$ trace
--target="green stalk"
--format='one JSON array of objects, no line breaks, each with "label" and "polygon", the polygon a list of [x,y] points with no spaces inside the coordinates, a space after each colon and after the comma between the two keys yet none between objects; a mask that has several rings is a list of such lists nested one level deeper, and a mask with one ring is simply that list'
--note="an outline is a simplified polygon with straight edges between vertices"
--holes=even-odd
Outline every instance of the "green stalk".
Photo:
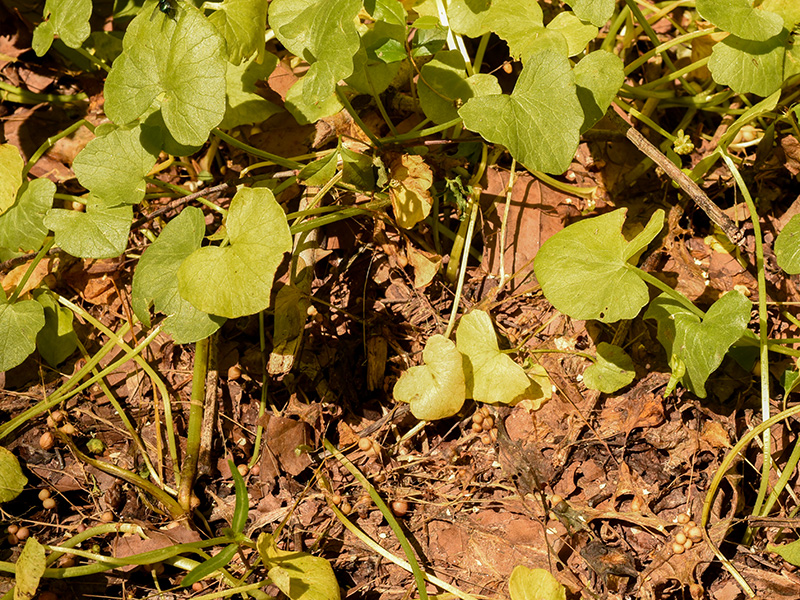
[{"label": "green stalk", "polygon": [[90,122],[85,119],[81,119],[59,133],[46,139],[39,147],[30,158],[23,169],[22,178],[24,180],[31,169],[40,158],[59,140],[73,133],[82,126],[85,126],[93,132],[95,128]]},{"label": "green stalk", "polygon": [[196,342],[195,351],[192,388],[191,392],[186,451],[181,472],[181,480],[178,497],[178,502],[184,511],[189,512],[191,508],[192,489],[196,476],[201,443],[201,432],[203,420],[205,397],[205,384],[208,367],[209,354],[211,339],[208,337]]},{"label": "green stalk", "polygon": [[22,104],[38,104],[42,103],[59,104],[73,104],[88,100],[88,95],[82,92],[74,95],[40,94],[31,92],[9,84],[4,82],[0,81],[0,101],[6,102],[12,102]]},{"label": "green stalk", "polygon": [[17,285],[14,291],[8,301],[9,305],[16,302],[24,287],[40,262],[54,244],[54,237],[47,237],[44,244],[29,265],[25,273]]},{"label": "green stalk", "polygon": [[213,134],[227,143],[244,151],[254,156],[266,159],[272,161],[276,164],[284,167],[288,169],[302,169],[305,165],[259,149],[240,141],[216,128],[212,130]]},{"label": "green stalk", "polygon": [[[758,288],[759,331],[760,349],[761,405],[762,421],[768,421],[770,412],[769,401],[770,397],[769,378],[769,349],[767,335],[768,331],[766,297],[766,283],[765,279],[763,241],[757,209],[737,168],[726,152],[722,151],[721,156],[730,170],[745,201],[750,215],[756,246],[756,265]],[[757,497],[752,512],[753,516],[762,515],[761,509],[769,484],[769,478],[772,465],[770,431],[766,430],[763,437],[763,460],[761,480]],[[744,539],[748,541],[752,536],[752,530],[748,529]]]}]

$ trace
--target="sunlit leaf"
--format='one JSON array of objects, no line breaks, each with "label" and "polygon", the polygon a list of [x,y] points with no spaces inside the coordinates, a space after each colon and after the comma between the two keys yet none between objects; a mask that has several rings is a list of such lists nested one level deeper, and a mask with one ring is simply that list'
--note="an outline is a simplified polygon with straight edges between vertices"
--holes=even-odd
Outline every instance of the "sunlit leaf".
[{"label": "sunlit leaf", "polygon": [[4,213],[15,203],[18,190],[22,183],[22,174],[24,163],[19,151],[16,147],[10,144],[4,144],[0,146],[0,214]]},{"label": "sunlit leaf", "polygon": [[201,246],[205,230],[205,224],[201,209],[188,206],[164,228],[157,240],[148,247],[140,259],[133,276],[131,304],[135,313],[143,324],[150,326],[149,306],[152,301],[156,311],[167,315],[163,325],[164,332],[172,335],[175,342],[180,344],[194,342],[209,336],[217,330],[226,319],[214,316],[198,310],[179,295],[177,273],[183,261]]},{"label": "sunlit leaf", "polygon": [[585,370],[583,376],[584,383],[587,388],[610,394],[624,387],[632,382],[635,377],[635,369],[633,361],[630,357],[622,348],[602,341],[597,347],[597,361]]},{"label": "sunlit leaf", "polygon": [[753,8],[751,0],[697,0],[696,5],[698,13],[704,18],[723,30],[729,32],[742,39],[763,42],[779,34],[783,28],[783,20],[779,15],[765,10]]},{"label": "sunlit leaf", "polygon": [[44,312],[41,305],[33,300],[18,301],[12,304],[8,303],[5,293],[0,287],[0,329],[3,333],[0,337],[0,371],[6,371],[20,364],[36,349],[36,335],[45,323]]},{"label": "sunlit leaf", "polygon": [[44,224],[44,218],[48,210],[52,207],[53,197],[56,191],[56,185],[49,179],[40,178],[23,184],[19,191],[15,204],[0,216],[0,247],[15,251],[34,251],[40,248],[48,232],[48,228]]},{"label": "sunlit leaf", "polygon": [[792,275],[800,273],[800,214],[793,216],[780,232],[775,242],[774,249],[776,259],[778,264],[783,270]]},{"label": "sunlit leaf", "polygon": [[466,396],[465,379],[462,364],[462,356],[453,342],[440,335],[435,335],[428,339],[423,354],[424,365],[412,367],[401,376],[394,388],[394,398],[399,401],[409,403],[413,415],[420,420],[434,420],[446,418],[456,414],[462,407]]},{"label": "sunlit leaf", "polygon": [[430,190],[433,183],[433,172],[421,156],[404,154],[390,164],[391,172],[390,195],[397,223],[402,228],[409,229],[428,216],[433,202]]},{"label": "sunlit leaf", "polygon": [[29,537],[26,541],[23,549],[16,563],[16,570],[14,594],[14,600],[31,600],[35,595],[46,566],[45,548],[34,537]]},{"label": "sunlit leaf", "polygon": [[549,48],[537,51],[527,58],[522,72],[511,95],[500,94],[471,98],[458,110],[467,128],[480,134],[489,141],[504,145],[518,161],[530,169],[560,174],[568,167],[577,148],[580,129],[583,119],[583,111],[578,100],[574,75],[566,55]]},{"label": "sunlit leaf", "polygon": [[520,564],[513,570],[509,580],[509,593],[512,600],[566,600],[566,591],[563,585],[559,583],[551,573],[544,569],[531,569]]},{"label": "sunlit leaf", "polygon": [[627,241],[621,232],[627,209],[619,209],[610,213],[577,222],[552,236],[541,247],[535,259],[534,267],[537,278],[547,299],[555,308],[575,319],[595,319],[610,323],[635,317],[649,299],[648,288],[628,261],[650,243],[663,227],[664,211],[660,209],[654,213],[644,231],[631,241]]},{"label": "sunlit leaf", "polygon": [[66,252],[74,256],[84,258],[110,258],[118,256],[126,249],[133,214],[132,205],[111,206],[90,194],[85,212],[61,209],[49,209],[43,223],[55,232],[55,243]]},{"label": "sunlit leaf", "polygon": [[234,196],[225,222],[228,246],[207,246],[196,250],[184,260],[177,273],[180,295],[200,311],[229,318],[235,318],[256,313],[267,308],[270,303],[274,275],[286,252],[291,249],[291,238],[285,214],[267,188],[242,188]]},{"label": "sunlit leaf", "polygon": [[506,354],[500,351],[495,331],[490,317],[485,311],[474,310],[462,317],[456,333],[458,350],[464,355],[464,373],[467,390],[467,396],[479,402],[492,404],[513,402],[523,395],[532,383],[522,368],[518,365]]},{"label": "sunlit leaf", "polygon": [[[0,503],[8,502],[16,498],[23,490],[28,481],[22,471],[17,457],[10,451],[4,447],[0,446]],[[0,311],[2,311],[2,305],[0,305]]]},{"label": "sunlit leaf", "polygon": [[710,374],[719,367],[728,349],[746,333],[753,303],[737,291],[732,291],[725,294],[711,306],[702,320],[685,306],[664,293],[652,301],[643,318],[657,320],[657,337],[666,350],[671,364],[682,364],[686,372],[677,378],[691,391],[701,398],[706,397],[705,384]]},{"label": "sunlit leaf", "polygon": [[331,565],[327,560],[300,551],[285,551],[278,548],[272,535],[267,533],[260,533],[257,542],[257,548],[264,565],[269,569],[268,574],[273,583],[291,600],[340,600],[340,589]]}]

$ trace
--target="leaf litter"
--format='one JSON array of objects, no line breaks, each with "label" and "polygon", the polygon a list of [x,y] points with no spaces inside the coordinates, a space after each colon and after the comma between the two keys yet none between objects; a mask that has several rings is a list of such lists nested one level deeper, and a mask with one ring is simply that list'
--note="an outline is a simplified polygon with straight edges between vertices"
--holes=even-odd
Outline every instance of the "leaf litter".
[{"label": "leaf litter", "polygon": [[[681,597],[682,589],[701,581],[715,598],[737,598],[737,591],[703,543],[676,554],[670,545],[683,528],[681,514],[697,521],[707,486],[725,451],[757,414],[749,397],[753,381],[747,369],[728,359],[710,380],[704,402],[681,387],[665,399],[667,358],[657,343],[655,329],[635,320],[624,338],[639,380],[632,386],[602,395],[587,388],[581,378],[589,362],[583,357],[615,337],[615,327],[570,319],[556,312],[541,296],[528,268],[544,241],[583,216],[609,210],[624,193],[631,220],[641,229],[648,223],[654,198],[674,193],[664,177],[648,176],[635,190],[625,189],[623,173],[638,164],[638,156],[617,141],[580,149],[570,168],[581,186],[599,186],[593,202],[549,187],[525,172],[511,190],[507,238],[515,240],[513,252],[497,241],[504,206],[483,223],[482,264],[468,268],[465,300],[470,306],[490,308],[501,335],[495,355],[514,347],[521,358],[543,365],[553,385],[552,398],[533,411],[525,403],[485,415],[475,431],[480,406],[468,399],[455,419],[429,424],[412,438],[402,438],[416,422],[390,398],[393,386],[408,366],[423,364],[423,348],[446,320],[451,295],[438,278],[419,285],[410,253],[423,251],[399,229],[382,223],[348,222],[328,228],[322,249],[328,252],[312,277],[312,295],[324,294],[332,310],[309,309],[296,369],[271,382],[270,416],[260,416],[261,360],[256,319],[244,318],[228,324],[218,357],[220,410],[213,424],[217,460],[208,465],[198,499],[216,531],[226,526],[233,500],[227,455],[246,463],[257,424],[266,427],[260,461],[247,475],[251,525],[271,528],[287,518],[286,549],[318,548],[330,561],[342,587],[387,598],[403,597],[411,579],[405,571],[380,559],[331,516],[321,492],[308,486],[319,468],[363,530],[397,556],[402,553],[381,515],[340,465],[315,455],[323,436],[336,437],[343,448],[369,436],[377,447],[347,453],[387,499],[407,499],[412,507],[403,523],[433,572],[471,593],[502,597],[517,565],[552,572],[572,597],[592,589],[619,595],[632,590],[641,597]],[[118,520],[143,522],[158,546],[176,542],[159,531],[167,522],[135,488],[95,468],[82,466],[71,454],[40,449],[38,440],[46,425],[39,421],[21,433],[9,446],[37,479],[18,504],[7,507],[15,519],[37,524],[40,539],[56,545],[62,532],[95,522],[109,509]],[[642,260],[653,275],[684,287],[708,308],[730,291],[754,298],[753,279],[731,251],[713,238],[702,215],[682,206],[677,215],[669,214],[656,245]],[[124,323],[132,276],[129,265],[102,259],[79,261],[56,270],[57,286],[94,306],[95,315],[106,325]],[[63,407],[79,435],[105,441],[104,457],[130,469],[139,468],[117,414],[97,387]],[[148,352],[177,398],[176,417],[179,431],[186,427],[193,350],[159,335]],[[3,412],[11,416],[81,365],[75,357],[41,380],[34,359],[3,375]],[[155,414],[148,387],[134,367],[108,378],[109,387],[144,424],[140,435],[152,447],[162,442],[148,422]],[[796,596],[797,572],[775,573],[769,558],[737,565],[762,596],[782,599]],[[252,134],[250,142],[281,139],[292,148],[279,154],[296,156],[317,148],[318,129],[275,122]],[[785,172],[765,169],[762,184],[776,215],[796,212],[795,199],[780,190],[794,173],[794,146],[784,142]],[[714,505],[710,537],[718,542],[739,525],[740,475],[730,472],[728,492]],[[390,348],[383,373],[367,385],[369,361],[363,342],[364,331]],[[105,576],[106,591],[133,586],[143,598],[154,584],[140,573],[131,580],[117,574]],[[501,198],[509,176],[495,167],[486,174],[484,199]],[[769,291],[774,301],[797,301],[796,280],[786,278]],[[35,489],[46,487],[60,497],[58,509],[51,513],[32,501]],[[99,349],[102,338],[86,326],[80,336],[91,354]],[[500,293],[494,286],[501,266],[518,277]],[[450,157],[433,153],[423,163],[440,166]],[[773,239],[786,223],[767,217]],[[33,127],[36,115],[20,108],[16,115]],[[489,417],[502,422],[507,438],[491,426],[483,428]],[[54,160],[54,181],[69,165]],[[730,182],[719,181],[713,189],[730,195]],[[246,164],[234,151],[228,158],[239,170]],[[3,550],[15,560],[23,548],[6,546]],[[566,350],[571,353],[539,354],[536,350]],[[7,138],[20,134],[8,121]],[[773,451],[788,451],[785,439]],[[66,594],[66,584],[51,587]]]}]

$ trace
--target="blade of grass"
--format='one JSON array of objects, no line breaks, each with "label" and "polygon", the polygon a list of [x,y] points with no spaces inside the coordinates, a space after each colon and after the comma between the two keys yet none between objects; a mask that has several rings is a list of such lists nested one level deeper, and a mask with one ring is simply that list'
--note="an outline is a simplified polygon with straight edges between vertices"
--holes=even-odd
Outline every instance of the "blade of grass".
[{"label": "blade of grass", "polygon": [[384,517],[400,543],[406,556],[415,579],[420,600],[428,600],[427,591],[425,585],[425,576],[418,563],[413,550],[401,527],[386,504],[373,486],[351,461],[344,456],[337,448],[326,439],[322,441],[326,450],[332,454],[356,479],[366,490]]}]

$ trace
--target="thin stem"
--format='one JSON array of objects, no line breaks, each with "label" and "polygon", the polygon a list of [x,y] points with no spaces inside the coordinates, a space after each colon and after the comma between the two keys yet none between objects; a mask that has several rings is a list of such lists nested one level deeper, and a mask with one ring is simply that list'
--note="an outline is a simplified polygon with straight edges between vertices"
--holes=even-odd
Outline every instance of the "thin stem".
[{"label": "thin stem", "polygon": [[188,512],[191,508],[192,489],[196,475],[201,443],[201,432],[203,420],[205,397],[205,385],[208,363],[210,344],[210,336],[197,342],[195,346],[195,353],[189,417],[187,432],[187,438],[186,451],[181,472],[181,481],[178,497],[178,501],[183,510]]},{"label": "thin stem", "polygon": [[81,119],[59,133],[46,139],[39,147],[30,158],[24,167],[22,175],[24,181],[31,169],[46,152],[59,140],[70,135],[82,126],[85,126],[93,132],[95,128],[92,124],[85,119]]},{"label": "thin stem", "polygon": [[[756,267],[758,286],[758,298],[760,357],[761,399],[762,421],[768,421],[770,413],[769,362],[768,332],[763,242],[758,213],[748,189],[735,165],[726,152],[722,150],[721,155],[732,174],[748,208],[752,225],[756,248]],[[769,484],[769,478],[772,465],[770,430],[765,430],[763,438],[763,452],[762,477],[757,497],[752,512],[754,516],[763,516],[761,509]],[[752,533],[749,529],[744,536],[748,539]]]},{"label": "thin stem", "polygon": [[257,157],[272,161],[276,164],[288,169],[300,169],[306,166],[301,163],[264,151],[249,145],[223,132],[216,127],[212,133],[227,143],[248,153]]},{"label": "thin stem", "polygon": [[8,301],[9,305],[15,303],[22,292],[26,284],[40,262],[54,244],[54,237],[47,237],[42,248],[37,253],[35,257],[31,262],[22,278],[18,283],[14,291]]}]

